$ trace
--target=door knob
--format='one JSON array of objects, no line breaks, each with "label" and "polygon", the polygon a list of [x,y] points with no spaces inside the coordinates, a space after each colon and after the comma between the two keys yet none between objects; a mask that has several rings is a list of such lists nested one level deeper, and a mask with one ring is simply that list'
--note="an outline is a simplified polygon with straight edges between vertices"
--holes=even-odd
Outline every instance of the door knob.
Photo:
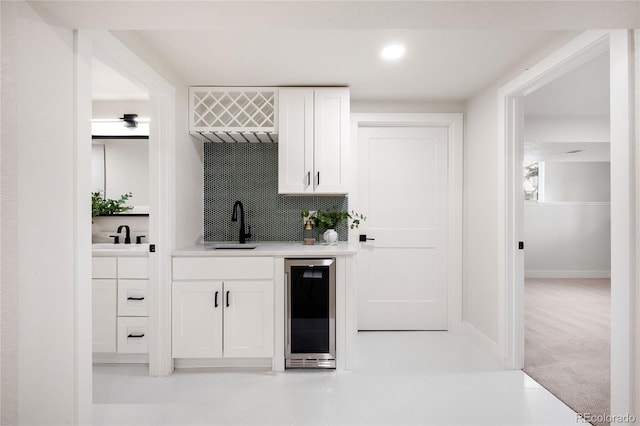
[{"label": "door knob", "polygon": [[373,241],[376,239],[374,238],[368,238],[366,234],[360,234],[359,236],[359,240],[360,242]]}]

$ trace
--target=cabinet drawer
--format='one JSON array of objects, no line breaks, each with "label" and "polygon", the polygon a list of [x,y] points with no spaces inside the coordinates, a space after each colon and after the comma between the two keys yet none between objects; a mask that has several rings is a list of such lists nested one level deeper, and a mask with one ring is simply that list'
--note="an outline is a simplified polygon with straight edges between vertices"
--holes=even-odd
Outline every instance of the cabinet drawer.
[{"label": "cabinet drawer", "polygon": [[148,307],[147,296],[148,280],[138,280],[120,279],[118,282],[118,316],[148,316]]},{"label": "cabinet drawer", "polygon": [[118,257],[118,278],[133,279],[147,279],[149,275],[148,270],[148,258],[144,257]]},{"label": "cabinet drawer", "polygon": [[173,259],[173,280],[199,280],[214,279],[218,280],[233,279],[273,279],[274,271],[273,257],[258,257],[254,258],[240,257],[216,257],[206,258],[202,257],[194,258],[185,258],[182,257]]},{"label": "cabinet drawer", "polygon": [[116,257],[92,257],[92,278],[116,278],[117,274],[117,268]]},{"label": "cabinet drawer", "polygon": [[118,317],[117,324],[117,349],[118,353],[148,353],[148,317]]}]

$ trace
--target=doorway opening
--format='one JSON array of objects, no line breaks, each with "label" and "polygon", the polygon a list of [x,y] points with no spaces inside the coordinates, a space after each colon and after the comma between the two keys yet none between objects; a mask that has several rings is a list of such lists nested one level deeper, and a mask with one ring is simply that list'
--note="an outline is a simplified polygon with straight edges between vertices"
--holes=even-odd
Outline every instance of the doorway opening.
[{"label": "doorway opening", "polygon": [[523,144],[524,202],[523,206],[524,274],[524,372],[578,413],[609,414],[610,398],[610,263],[611,257],[610,206],[609,55],[607,51],[524,97]]},{"label": "doorway opening", "polygon": [[[92,346],[94,370],[101,364],[122,363],[142,363],[148,366],[148,278],[143,274],[135,273],[128,276],[122,268],[125,262],[138,262],[141,266],[147,259],[132,259],[126,256],[134,249],[136,255],[148,250],[148,243],[155,238],[149,231],[149,184],[150,180],[149,117],[149,95],[147,90],[132,82],[94,56],[91,61],[92,97],[92,149],[91,153],[92,175],[92,232],[93,262],[103,262],[105,270],[92,272]],[[114,247],[118,250],[103,258],[102,247],[107,250]],[[95,403],[101,387],[94,377]],[[117,203],[117,209],[110,208]],[[111,262],[111,268],[104,262]]]},{"label": "doorway opening", "polygon": [[[175,196],[172,190],[174,184],[175,168],[173,152],[175,144],[175,88],[136,55],[110,32],[101,30],[77,30],[75,43],[76,81],[76,162],[75,169],[77,218],[86,218],[88,214],[88,196],[91,192],[91,123],[92,81],[91,68],[92,58],[96,57],[123,76],[149,92],[149,193],[148,197],[149,223],[149,233],[156,250],[148,256],[148,280],[154,284],[148,287],[149,375],[168,375],[173,369],[170,347],[170,252],[174,249],[175,213]],[[76,393],[77,423],[91,424],[92,402],[92,343],[91,320],[92,290],[88,283],[91,279],[91,223],[85,219],[76,221],[76,282],[75,319],[76,351],[76,389],[82,390]]]},{"label": "doorway opening", "polygon": [[501,143],[499,156],[505,160],[499,164],[499,219],[500,226],[498,271],[500,294],[500,304],[504,309],[499,320],[500,334],[499,346],[507,368],[522,369],[524,365],[524,251],[518,241],[523,241],[523,201],[522,180],[524,97],[561,76],[575,69],[605,52],[609,52],[611,192],[611,387],[611,416],[633,414],[634,388],[634,324],[635,242],[634,237],[636,228],[634,195],[634,124],[632,31],[620,30],[616,31],[588,31],[582,34],[501,88],[498,94],[498,136]]}]

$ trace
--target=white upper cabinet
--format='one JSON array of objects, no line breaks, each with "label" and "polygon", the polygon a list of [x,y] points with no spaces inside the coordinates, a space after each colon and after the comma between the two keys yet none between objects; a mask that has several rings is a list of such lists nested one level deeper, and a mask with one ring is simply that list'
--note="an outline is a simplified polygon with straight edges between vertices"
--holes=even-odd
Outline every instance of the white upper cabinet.
[{"label": "white upper cabinet", "polygon": [[279,194],[348,194],[349,116],[349,88],[280,88],[279,93]]}]

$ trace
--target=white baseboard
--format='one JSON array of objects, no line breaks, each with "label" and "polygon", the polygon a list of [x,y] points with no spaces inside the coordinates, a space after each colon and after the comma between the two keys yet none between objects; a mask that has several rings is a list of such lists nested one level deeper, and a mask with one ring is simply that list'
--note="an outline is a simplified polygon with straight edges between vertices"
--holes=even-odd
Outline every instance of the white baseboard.
[{"label": "white baseboard", "polygon": [[494,341],[471,324],[463,320],[462,325],[462,334],[467,337],[475,344],[495,361],[500,367],[504,367],[504,359],[502,358],[498,343]]},{"label": "white baseboard", "polygon": [[610,270],[584,270],[580,271],[568,270],[530,270],[525,272],[525,278],[610,278],[611,274]]},{"label": "white baseboard", "polygon": [[272,369],[272,358],[192,358],[177,358],[175,361],[175,368],[249,368]]},{"label": "white baseboard", "polygon": [[149,358],[148,354],[135,354],[113,353],[93,353],[93,364],[116,364],[129,363],[133,364],[144,363],[149,363]]}]

